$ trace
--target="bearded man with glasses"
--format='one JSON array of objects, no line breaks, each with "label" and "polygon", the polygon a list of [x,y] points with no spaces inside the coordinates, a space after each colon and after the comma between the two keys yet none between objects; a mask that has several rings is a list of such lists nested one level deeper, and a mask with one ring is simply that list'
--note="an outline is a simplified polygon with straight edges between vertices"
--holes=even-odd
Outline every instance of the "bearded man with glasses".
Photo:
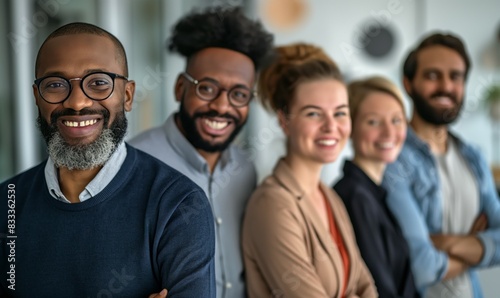
[{"label": "bearded man with glasses", "polygon": [[169,42],[169,49],[180,54],[187,59],[184,72],[179,74],[174,88],[175,98],[180,104],[179,111],[170,115],[163,125],[142,133],[131,141],[132,145],[154,156],[183,173],[204,189],[211,204],[216,228],[216,253],[215,262],[217,298],[236,298],[245,297],[245,289],[243,271],[243,262],[240,250],[240,232],[243,213],[247,201],[256,186],[256,172],[250,156],[232,143],[248,119],[249,104],[254,96],[254,84],[257,72],[273,50],[273,36],[264,30],[260,22],[251,20],[237,7],[211,7],[203,11],[192,13],[182,18],[173,28],[173,34]]},{"label": "bearded man with glasses", "polygon": [[[46,142],[49,157],[39,165],[0,184],[1,193],[5,195],[0,206],[0,233],[8,236],[0,238],[0,297],[166,297],[168,288],[168,297],[215,297],[214,252],[215,248],[213,220],[210,206],[204,192],[188,178],[156,159],[126,144],[123,140],[128,127],[125,112],[131,111],[135,86],[135,82],[129,79],[125,50],[117,38],[101,28],[86,23],[72,23],[55,30],[41,46],[36,61],[33,91],[39,114],[37,123]],[[194,205],[196,209],[196,217],[185,213]]]}]

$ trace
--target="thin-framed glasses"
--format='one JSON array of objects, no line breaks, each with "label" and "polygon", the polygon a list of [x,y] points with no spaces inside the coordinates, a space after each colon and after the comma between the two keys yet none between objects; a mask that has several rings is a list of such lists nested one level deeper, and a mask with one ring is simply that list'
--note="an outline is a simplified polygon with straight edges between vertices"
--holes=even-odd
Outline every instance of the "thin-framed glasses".
[{"label": "thin-framed glasses", "polygon": [[47,102],[53,104],[61,103],[68,99],[73,89],[71,82],[72,81],[80,80],[80,87],[85,95],[89,98],[96,101],[101,101],[110,97],[114,90],[114,82],[116,78],[128,81],[127,77],[115,73],[105,72],[94,72],[86,75],[81,78],[73,78],[69,79],[59,76],[46,76],[35,80],[34,83],[37,87],[40,96]]},{"label": "thin-framed glasses", "polygon": [[205,101],[211,101],[219,97],[222,91],[227,91],[227,94],[230,104],[236,107],[242,107],[247,105],[256,94],[256,92],[242,86],[235,86],[229,89],[222,88],[217,82],[209,79],[197,80],[190,76],[188,73],[185,72],[181,74],[190,82],[195,85],[196,91],[197,96],[201,99]]}]

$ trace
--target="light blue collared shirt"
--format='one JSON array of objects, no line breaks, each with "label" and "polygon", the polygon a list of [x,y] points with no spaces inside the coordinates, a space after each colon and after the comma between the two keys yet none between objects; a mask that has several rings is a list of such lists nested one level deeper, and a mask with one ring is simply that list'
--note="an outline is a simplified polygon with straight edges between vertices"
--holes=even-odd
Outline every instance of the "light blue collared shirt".
[{"label": "light blue collared shirt", "polygon": [[189,142],[178,128],[175,122],[175,114],[172,114],[162,126],[151,129],[130,140],[129,144],[152,155],[185,175],[201,187],[205,192],[211,204],[214,217],[216,233],[215,264],[217,298],[245,298],[245,288],[243,270],[243,260],[241,254],[240,239],[241,225],[245,206],[256,185],[256,171],[247,152],[234,145],[229,146],[222,154],[212,174],[206,161]]},{"label": "light blue collared shirt", "polygon": [[[107,186],[119,171],[127,155],[126,147],[124,142],[122,142],[108,160],[103,167],[89,184],[85,188],[80,194],[79,197],[80,203],[95,196]],[[49,192],[54,198],[63,202],[71,203],[64,195],[61,190],[59,185],[58,172],[53,161],[49,156],[44,170],[46,182]]]}]

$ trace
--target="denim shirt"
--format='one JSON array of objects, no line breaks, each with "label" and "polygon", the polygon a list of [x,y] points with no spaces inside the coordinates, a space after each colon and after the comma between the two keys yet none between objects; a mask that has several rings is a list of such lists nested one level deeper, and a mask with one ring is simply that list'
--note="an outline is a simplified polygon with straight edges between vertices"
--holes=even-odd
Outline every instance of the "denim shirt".
[{"label": "denim shirt", "polygon": [[[417,137],[413,130],[409,127],[406,141],[402,151],[397,161],[387,167],[382,184],[388,191],[387,202],[389,207],[397,219],[406,238],[410,249],[410,256],[416,284],[423,295],[427,287],[442,280],[448,269],[448,256],[435,248],[429,237],[430,234],[442,232],[443,217],[441,193],[437,164],[427,144]],[[468,164],[478,184],[480,205],[479,210],[487,215],[488,227],[486,231],[477,234],[484,247],[483,257],[479,264],[468,271],[473,286],[474,298],[482,297],[479,281],[475,269],[491,267],[500,263],[500,203],[491,172],[486,162],[477,149],[450,134],[448,135],[456,139],[459,150]]]}]

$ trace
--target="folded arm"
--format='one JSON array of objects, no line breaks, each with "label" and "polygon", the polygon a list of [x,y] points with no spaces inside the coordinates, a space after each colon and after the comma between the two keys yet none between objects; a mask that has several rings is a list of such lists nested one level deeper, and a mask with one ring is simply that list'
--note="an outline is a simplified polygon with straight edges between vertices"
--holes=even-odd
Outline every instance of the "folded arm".
[{"label": "folded arm", "polygon": [[[212,212],[207,198],[200,188],[186,196],[173,212],[168,221],[164,222],[164,226],[158,224],[157,229],[161,230],[162,235],[158,242],[158,248],[157,258],[152,262],[157,262],[159,270],[159,277],[162,282],[162,288],[168,289],[168,297],[215,297],[215,274],[214,270],[215,236]],[[172,209],[171,205],[159,206],[159,223],[166,214],[161,210]],[[162,202],[167,203],[172,200],[166,199]],[[166,294],[160,291],[159,295]]]},{"label": "folded arm", "polygon": [[[393,172],[386,172],[386,176],[384,181],[384,185],[388,191],[387,202],[390,209],[396,218],[407,241],[410,251],[411,264],[417,288],[421,290],[445,278],[450,278],[464,272],[467,268],[466,264],[455,258],[449,256],[443,251],[436,248],[431,240],[429,231],[422,213],[417,203],[410,184],[414,179],[411,174],[405,173],[401,174],[406,176],[398,178],[397,173]],[[388,167],[388,171],[395,171],[395,168]]]},{"label": "folded arm", "polygon": [[475,233],[484,248],[483,254],[480,261],[475,267],[486,268],[500,264],[500,200],[489,167],[484,159],[479,154],[479,164],[482,178],[480,186],[481,202],[481,212],[484,212],[487,218],[487,226],[486,230]]}]

